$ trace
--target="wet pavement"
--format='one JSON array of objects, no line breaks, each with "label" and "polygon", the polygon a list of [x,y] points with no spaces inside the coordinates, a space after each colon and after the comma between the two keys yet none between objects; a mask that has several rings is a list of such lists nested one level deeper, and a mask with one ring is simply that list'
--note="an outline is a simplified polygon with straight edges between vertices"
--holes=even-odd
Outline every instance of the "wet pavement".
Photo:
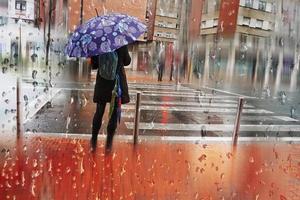
[{"label": "wet pavement", "polygon": [[212,140],[208,138],[200,138],[191,142],[182,140],[176,141],[169,141],[146,136],[141,136],[138,145],[134,146],[131,138],[126,138],[119,136],[115,139],[112,152],[106,155],[104,149],[104,137],[99,138],[98,145],[95,153],[90,153],[89,137],[76,135],[70,136],[66,135],[40,134],[24,134],[22,139],[16,141],[15,138],[6,137],[1,140],[0,165],[0,199],[109,199],[113,200],[122,199],[177,199],[182,200],[193,199],[198,200],[203,199],[265,199],[296,200],[300,198],[300,164],[299,143],[294,141],[272,140],[264,141],[247,138],[239,143],[237,148],[232,148],[231,142],[222,139]]}]

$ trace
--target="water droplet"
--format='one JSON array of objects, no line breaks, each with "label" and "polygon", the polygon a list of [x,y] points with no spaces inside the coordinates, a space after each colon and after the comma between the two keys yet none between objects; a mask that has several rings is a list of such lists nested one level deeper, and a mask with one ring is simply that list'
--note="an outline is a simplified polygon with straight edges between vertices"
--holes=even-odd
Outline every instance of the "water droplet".
[{"label": "water droplet", "polygon": [[67,131],[69,128],[69,126],[71,121],[71,117],[69,115],[67,118],[66,127]]},{"label": "water droplet", "polygon": [[26,95],[23,96],[25,102],[28,103],[28,96]]},{"label": "water droplet", "polygon": [[37,73],[39,73],[35,70],[33,70],[32,73],[32,78],[35,79],[36,79]]},{"label": "water droplet", "polygon": [[34,159],[33,162],[33,166],[34,168],[37,167],[38,164],[36,159]]},{"label": "water droplet", "polygon": [[10,111],[7,109],[5,109],[5,113],[4,111],[5,115],[9,114]]},{"label": "water droplet", "polygon": [[226,155],[229,160],[233,155],[231,152],[228,152]]},{"label": "water droplet", "polygon": [[249,161],[250,163],[254,163],[254,159],[251,155],[251,157],[249,157]]},{"label": "water droplet", "polygon": [[11,188],[11,186],[7,180],[6,183],[7,184],[5,184],[7,188]]},{"label": "water droplet", "polygon": [[223,179],[225,175],[224,173],[221,173],[220,178]]},{"label": "water droplet", "polygon": [[180,156],[182,154],[182,150],[181,149],[177,149],[177,152]]},{"label": "water droplet", "polygon": [[201,162],[206,159],[207,156],[204,154],[203,154],[197,159]]},{"label": "water droplet", "polygon": [[3,91],[2,93],[2,97],[5,97],[6,96],[6,92]]},{"label": "water droplet", "polygon": [[71,170],[70,167],[67,167],[66,170],[66,174],[69,174]]},{"label": "water droplet", "polygon": [[2,67],[2,73],[5,74],[7,72],[8,68],[6,67]]},{"label": "water droplet", "polygon": [[38,82],[37,81],[33,81],[32,85],[35,87],[38,86]]},{"label": "water droplet", "polygon": [[35,180],[32,180],[31,194],[35,197],[36,196],[35,191],[36,185],[35,184]]},{"label": "water droplet", "polygon": [[84,172],[83,163],[83,159],[81,160],[80,169],[80,174],[83,174]]},{"label": "water droplet", "polygon": [[284,195],[280,194],[280,200],[287,200],[287,199]]}]

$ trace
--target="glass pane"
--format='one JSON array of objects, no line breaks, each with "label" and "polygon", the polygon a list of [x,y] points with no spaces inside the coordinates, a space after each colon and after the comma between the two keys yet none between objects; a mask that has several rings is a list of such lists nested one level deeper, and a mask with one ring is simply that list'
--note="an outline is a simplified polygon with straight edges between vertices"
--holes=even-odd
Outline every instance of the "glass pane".
[{"label": "glass pane", "polygon": [[84,0],[6,1],[0,0],[0,180],[0,199],[282,199],[300,199],[299,186],[299,136],[300,131],[299,112],[299,61],[300,5],[299,1],[225,0],[132,0],[114,1]]}]

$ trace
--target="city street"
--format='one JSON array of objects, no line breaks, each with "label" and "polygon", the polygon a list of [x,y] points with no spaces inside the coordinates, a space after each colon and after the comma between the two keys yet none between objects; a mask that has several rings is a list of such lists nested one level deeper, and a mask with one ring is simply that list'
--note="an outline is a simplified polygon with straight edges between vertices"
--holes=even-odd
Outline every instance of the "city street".
[{"label": "city street", "polygon": [[[142,91],[140,126],[140,134],[152,136],[207,136],[230,137],[233,131],[237,109],[238,97],[244,97],[246,101],[243,110],[241,119],[240,134],[242,136],[277,137],[297,137],[300,132],[300,125],[299,120],[286,115],[282,115],[270,106],[264,108],[260,106],[262,100],[256,97],[241,95],[225,91],[205,88],[194,89],[185,84],[176,86],[175,81],[161,84],[149,83],[129,83],[129,87],[131,98],[131,103],[122,106],[122,119],[118,129],[118,134],[123,135],[131,135],[133,131],[134,121],[136,92]],[[30,119],[26,119],[25,130],[29,132],[52,133],[91,134],[91,124],[95,110],[95,105],[92,101],[93,95],[93,80],[90,82],[71,82],[60,84],[64,86],[55,88],[57,92],[49,102]],[[101,130],[101,134],[106,134],[107,114]],[[129,80],[134,78],[129,76]]]}]

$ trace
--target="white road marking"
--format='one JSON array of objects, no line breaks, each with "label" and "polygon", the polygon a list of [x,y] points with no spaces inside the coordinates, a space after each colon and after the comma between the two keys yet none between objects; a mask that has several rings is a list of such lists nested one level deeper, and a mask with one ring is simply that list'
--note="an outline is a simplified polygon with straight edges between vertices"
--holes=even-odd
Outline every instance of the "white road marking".
[{"label": "white road marking", "polygon": [[[298,120],[295,120],[295,119],[283,116],[277,116],[279,117],[273,116],[267,116],[255,115],[247,116],[243,115],[241,119],[241,121],[246,121],[253,122],[251,121],[259,122],[263,122],[261,123],[268,122],[273,122],[284,121],[281,119],[283,118],[285,119],[284,122],[298,122]],[[227,123],[230,122],[234,122],[236,117],[235,115],[229,115],[220,114],[216,115],[211,115],[211,118],[209,119],[208,120],[206,115],[193,116],[194,118],[192,119],[201,121],[201,118],[206,121],[215,122],[226,121]],[[133,119],[135,116],[135,114],[133,110],[131,111],[123,112],[122,115],[123,118]]]},{"label": "white road marking", "polygon": [[[141,102],[144,105],[148,104],[153,105],[163,105],[172,106],[170,105],[177,106],[190,106],[207,107],[230,107],[237,108],[237,104],[221,103],[214,103],[216,102],[211,103],[201,102],[202,103],[197,102],[193,102],[179,101],[152,101],[146,100]],[[254,106],[246,104],[246,105],[243,106],[246,108],[254,108]],[[130,104],[135,104],[135,100],[133,101],[131,101]]]},{"label": "white road marking", "polygon": [[271,116],[274,118],[279,119],[285,121],[289,122],[288,121],[298,122],[299,120],[291,118],[292,117],[282,116]]},{"label": "white road marking", "polygon": [[177,88],[175,87],[167,87],[155,86],[151,87],[137,86],[130,86],[129,84],[129,88],[132,89],[141,90],[145,90],[149,89],[148,90],[152,89],[157,90],[171,90],[181,92],[179,91],[192,92],[197,92],[197,90],[186,88],[175,89]]},{"label": "white road marking", "polygon": [[183,86],[181,86],[177,88],[176,85],[160,85],[156,84],[158,85],[153,84],[149,85],[135,84],[136,85],[132,84],[128,84],[129,88],[134,88],[151,89],[171,89],[175,91],[197,91],[194,89]]},{"label": "white road marking", "polygon": [[[161,96],[174,97],[189,98],[206,99],[223,99],[227,98],[234,99],[238,99],[238,97],[236,96],[217,95],[207,94],[203,96],[197,97],[199,96],[194,95],[190,95],[176,94],[164,94],[158,93],[154,92],[156,93],[142,93],[142,96]],[[129,90],[130,95],[134,95],[137,93],[134,93]]]},{"label": "white road marking", "polygon": [[[161,111],[172,111],[191,112],[195,112],[214,113],[236,113],[237,110],[236,109],[224,108],[207,108],[191,107],[171,106],[149,106],[143,105],[139,108],[142,110]],[[243,113],[250,113],[263,114],[261,113],[268,114],[273,114],[273,112],[262,109],[249,109],[245,108],[244,110],[243,108]],[[131,110],[135,109],[135,106],[133,105],[123,105],[122,108],[124,109]]]},{"label": "white road marking", "polygon": [[[172,131],[202,131],[200,130],[209,131],[219,131],[223,132],[224,131],[226,132],[233,131],[234,125],[232,124],[173,124],[169,123],[165,124],[161,123],[139,123],[139,128],[143,130],[162,130],[167,131],[165,130]],[[299,132],[300,130],[300,125],[249,125],[243,124],[241,125],[240,126],[240,131],[255,132],[261,131],[266,132],[270,132],[274,131],[277,132],[284,131],[288,131]],[[133,129],[135,123],[131,122],[125,122],[125,126],[126,125],[128,129]]]},{"label": "white road marking", "polygon": [[214,88],[208,87],[209,86],[204,86],[203,88],[211,90],[215,90],[215,91],[227,94],[229,94],[242,97],[252,99],[256,99],[256,97],[249,96],[240,94],[227,91]]},{"label": "white road marking", "polygon": [[[130,92],[135,93],[139,91],[143,93],[144,94],[149,94],[147,93],[154,94],[152,93],[159,94],[167,94],[182,95],[195,95],[193,96],[198,97],[199,92],[195,91],[196,92],[190,92],[174,91],[166,91],[150,90],[132,90],[131,88]],[[206,94],[204,93],[204,95],[208,95]]]}]

